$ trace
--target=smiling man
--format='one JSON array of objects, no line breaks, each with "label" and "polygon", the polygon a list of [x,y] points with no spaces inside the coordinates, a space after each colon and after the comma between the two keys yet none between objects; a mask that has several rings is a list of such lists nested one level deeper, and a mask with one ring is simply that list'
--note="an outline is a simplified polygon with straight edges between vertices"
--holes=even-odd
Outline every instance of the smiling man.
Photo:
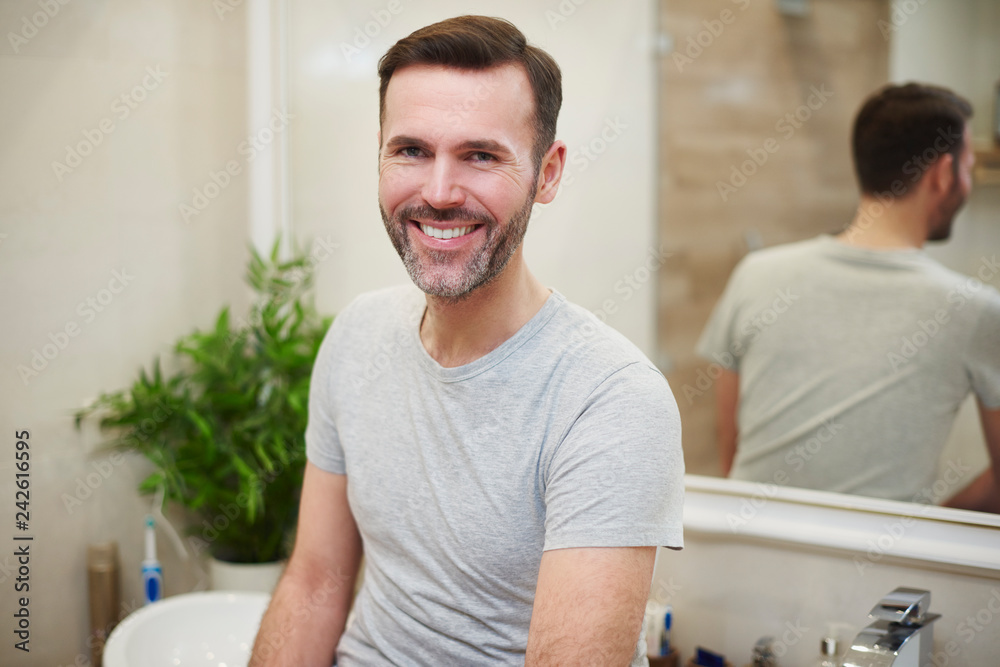
[{"label": "smiling man", "polygon": [[[327,336],[313,372],[306,439],[308,457],[295,550],[257,637],[252,665],[456,665],[646,665],[640,632],[657,546],[682,547],[683,466],[678,410],[665,379],[634,345],[530,274],[521,248],[533,204],[553,201],[563,172],[567,147],[554,137],[562,92],[557,64],[505,20],[466,16],[425,27],[395,44],[380,61],[379,208],[388,234],[415,285],[363,294],[339,315]],[[367,565],[352,617],[347,618],[362,553]],[[365,373],[380,355],[389,361],[379,374]]]}]

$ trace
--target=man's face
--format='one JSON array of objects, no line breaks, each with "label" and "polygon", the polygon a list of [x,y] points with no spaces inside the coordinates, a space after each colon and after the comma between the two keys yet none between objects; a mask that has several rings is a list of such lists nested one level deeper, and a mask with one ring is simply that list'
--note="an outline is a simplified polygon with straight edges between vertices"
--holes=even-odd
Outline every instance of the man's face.
[{"label": "man's face", "polygon": [[478,72],[418,64],[394,72],[385,95],[385,114],[380,134],[379,179],[379,206],[386,229],[413,282],[427,294],[455,298],[463,297],[496,277],[519,250],[538,188],[532,158],[534,100],[524,69],[507,65]]},{"label": "man's face", "polygon": [[971,129],[967,126],[964,133],[962,151],[957,162],[957,167],[954,171],[955,176],[949,191],[941,201],[932,222],[928,240],[933,241],[947,240],[950,236],[954,218],[967,200],[972,188],[972,170],[975,160],[975,154],[972,146]]}]

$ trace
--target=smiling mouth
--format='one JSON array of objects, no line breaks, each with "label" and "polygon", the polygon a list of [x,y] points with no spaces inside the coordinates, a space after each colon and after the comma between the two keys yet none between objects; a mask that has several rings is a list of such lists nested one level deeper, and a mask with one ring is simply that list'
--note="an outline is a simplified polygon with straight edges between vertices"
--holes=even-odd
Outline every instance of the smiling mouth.
[{"label": "smiling mouth", "polygon": [[472,225],[446,229],[439,229],[423,223],[417,223],[424,234],[432,238],[445,240],[462,237],[472,232],[481,225]]}]

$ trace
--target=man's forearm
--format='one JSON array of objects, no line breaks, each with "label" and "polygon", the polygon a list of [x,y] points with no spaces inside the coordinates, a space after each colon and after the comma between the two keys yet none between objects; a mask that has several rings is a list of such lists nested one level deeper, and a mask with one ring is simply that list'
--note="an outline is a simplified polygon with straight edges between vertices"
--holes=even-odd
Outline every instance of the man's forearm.
[{"label": "man's forearm", "polygon": [[723,477],[728,477],[731,471],[735,456],[737,445],[737,434],[734,431],[726,433],[720,433],[718,442],[721,473]]},{"label": "man's forearm", "polygon": [[728,477],[734,460],[738,443],[738,434],[737,415],[739,399],[739,373],[724,369],[716,382],[716,413],[720,468],[723,477]]},{"label": "man's forearm", "polygon": [[1000,513],[1000,408],[988,409],[980,399],[977,404],[983,429],[984,436],[992,465],[967,487],[943,504],[950,507],[996,513]]},{"label": "man's forearm", "polygon": [[1000,513],[1000,486],[997,482],[994,469],[987,469],[968,486],[943,504],[943,506],[954,508],[995,513]]},{"label": "man's forearm", "polygon": [[348,573],[339,567],[334,570],[327,570],[317,575],[307,575],[295,566],[294,557],[276,589],[273,598],[264,616],[255,642],[249,667],[329,667],[333,663],[335,650],[344,629],[351,602],[358,566]]}]

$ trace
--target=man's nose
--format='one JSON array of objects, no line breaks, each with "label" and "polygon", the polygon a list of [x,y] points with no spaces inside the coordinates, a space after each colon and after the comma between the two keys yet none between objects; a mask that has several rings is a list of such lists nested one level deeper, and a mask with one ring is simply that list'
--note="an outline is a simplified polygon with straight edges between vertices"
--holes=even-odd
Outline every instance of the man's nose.
[{"label": "man's nose", "polygon": [[462,206],[465,200],[465,193],[458,179],[458,165],[447,159],[436,159],[429,171],[421,193],[424,200],[432,207],[438,209],[452,208]]}]

